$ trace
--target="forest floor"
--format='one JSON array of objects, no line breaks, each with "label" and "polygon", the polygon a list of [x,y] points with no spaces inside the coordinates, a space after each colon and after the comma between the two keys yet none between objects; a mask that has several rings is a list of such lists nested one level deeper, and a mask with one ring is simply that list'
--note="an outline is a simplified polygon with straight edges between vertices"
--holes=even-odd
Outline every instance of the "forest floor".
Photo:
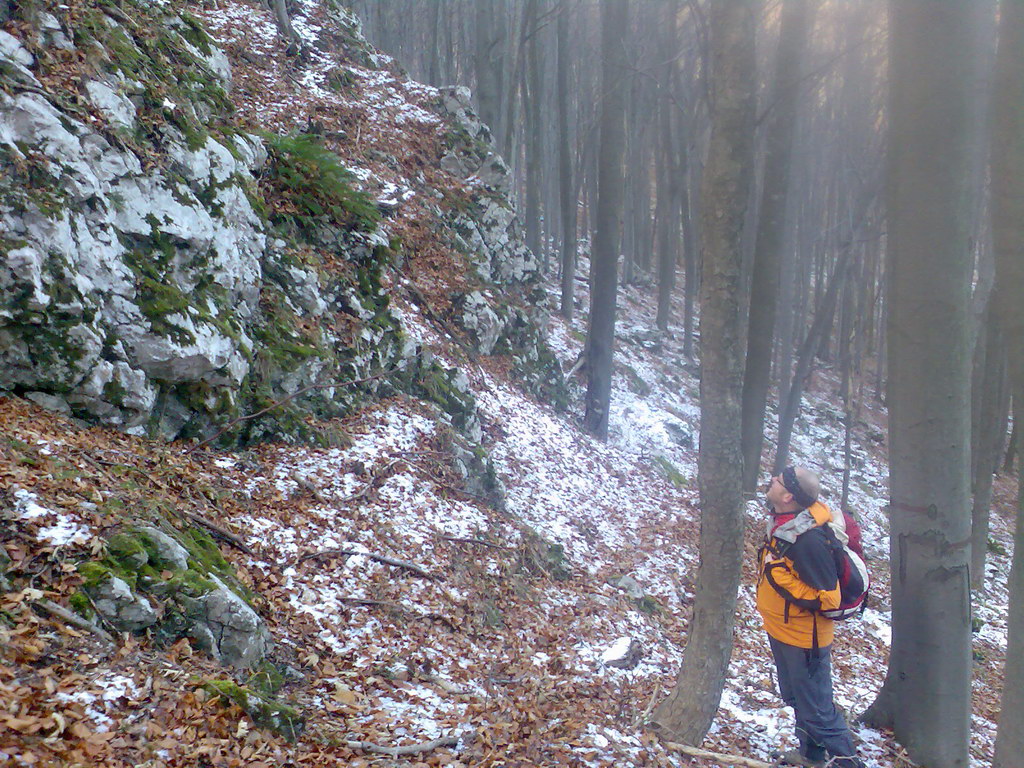
[{"label": "forest floor", "polygon": [[[502,512],[462,493],[445,451],[446,429],[423,404],[403,397],[381,403],[340,423],[352,445],[332,450],[267,444],[242,453],[200,451],[79,425],[16,399],[0,399],[0,472],[5,490],[4,543],[12,557],[16,589],[4,595],[0,676],[0,757],[15,764],[192,765],[700,765],[667,752],[644,726],[652,705],[674,684],[689,621],[699,520],[696,490],[697,385],[681,355],[681,332],[655,333],[649,289],[626,288],[621,296],[620,337],[609,442],[600,444],[578,430],[579,413],[559,414],[527,397],[485,361],[471,372],[492,454],[508,491]],[[208,697],[200,684],[227,673],[183,641],[161,648],[149,638],[124,635],[112,654],[90,636],[30,607],[41,596],[62,603],[78,584],[73,565],[95,551],[115,520],[101,513],[115,500],[126,510],[157,502],[216,521],[240,538],[254,554],[223,544],[222,551],[259,596],[257,605],[276,636],[275,660],[303,672],[284,692],[309,718],[305,733],[295,745],[252,726],[240,710]],[[834,658],[837,702],[855,713],[871,702],[884,676],[889,631],[883,412],[869,407],[856,430],[850,504],[863,517],[875,607],[838,627]],[[771,749],[791,744],[791,715],[775,695],[770,657],[754,606],[751,562],[762,527],[760,504],[748,505],[747,557],[737,613],[733,658],[720,711],[703,746],[714,751],[766,758]],[[976,601],[973,767],[990,764],[1006,639],[1005,612],[1013,506],[1008,481],[999,479],[986,593]],[[826,501],[836,500],[844,440],[833,379],[826,368],[817,375],[798,424],[793,460],[822,472]],[[350,742],[402,745],[462,735],[459,745],[423,753],[405,763],[367,753]],[[861,753],[874,766],[908,766],[889,734],[855,727]],[[549,334],[566,367],[576,358],[584,326],[552,320]],[[352,549],[399,559],[429,572],[429,577],[360,556],[300,559],[329,549]]]},{"label": "forest floor", "polygon": [[[501,358],[466,361],[461,347],[409,300],[397,275],[391,293],[410,333],[433,347],[441,360],[465,370],[478,400],[486,442],[507,492],[504,510],[465,493],[449,455],[450,431],[430,407],[409,398],[388,399],[337,423],[347,445],[328,449],[271,444],[231,453],[160,443],[74,422],[15,398],[0,398],[0,538],[11,557],[12,590],[0,595],[0,764],[142,766],[673,766],[710,764],[671,753],[644,727],[653,705],[674,685],[692,609],[700,513],[696,486],[699,409],[695,364],[684,357],[680,325],[656,333],[650,285],[621,290],[610,439],[602,444],[580,431],[581,384],[568,414],[523,395]],[[138,511],[154,506],[204,518],[231,533],[245,548],[222,542],[221,551],[252,590],[275,639],[274,661],[296,671],[281,694],[308,717],[305,731],[295,744],[254,726],[240,709],[206,693],[203,682],[230,674],[182,640],[166,646],[147,636],[121,635],[112,651],[95,637],[33,607],[43,598],[65,605],[81,582],[74,565],[102,551],[103,539]],[[287,129],[315,115],[338,116],[364,149],[366,177],[383,181],[376,196],[402,196],[432,122],[414,103],[432,94],[400,77],[351,67],[364,98],[332,113],[338,98],[312,80],[295,81],[265,10],[229,0],[204,14],[232,55],[239,106],[252,121]],[[833,654],[837,702],[849,712],[861,712],[882,685],[889,642],[885,414],[868,396],[854,430],[850,507],[863,517],[874,607],[838,628]],[[777,698],[767,643],[753,604],[753,557],[765,523],[759,501],[749,502],[746,553],[728,681],[706,749],[765,759],[772,749],[794,745],[791,713]],[[1005,612],[1016,494],[1008,477],[997,480],[986,593],[975,601],[972,767],[990,766],[1006,642]],[[836,375],[823,365],[812,380],[793,439],[793,461],[821,472],[826,503],[838,501],[844,438]],[[856,726],[855,737],[870,766],[909,766],[890,734]],[[567,371],[578,356],[586,325],[552,318],[548,338]],[[416,745],[449,735],[459,743],[398,758],[369,753],[365,745]],[[387,565],[369,555],[398,559],[417,569]],[[364,551],[366,556],[329,556],[336,549]],[[579,280],[580,312],[586,311],[586,285]]]}]

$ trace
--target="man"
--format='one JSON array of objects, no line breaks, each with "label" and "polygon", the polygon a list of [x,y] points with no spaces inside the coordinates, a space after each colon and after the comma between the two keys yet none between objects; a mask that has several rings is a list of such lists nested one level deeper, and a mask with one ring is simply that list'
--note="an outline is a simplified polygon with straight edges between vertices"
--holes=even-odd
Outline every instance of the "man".
[{"label": "man", "polygon": [[836,768],[864,768],[864,763],[857,759],[848,727],[833,703],[830,656],[835,623],[817,612],[837,608],[840,603],[840,587],[831,542],[835,535],[827,525],[832,519],[832,512],[818,500],[819,482],[817,476],[803,468],[786,467],[781,474],[771,479],[766,495],[770,517],[766,539],[759,556],[760,566],[757,594],[757,607],[763,619],[776,665],[781,698],[794,709],[799,748],[780,755],[782,764],[815,767],[827,764]]}]

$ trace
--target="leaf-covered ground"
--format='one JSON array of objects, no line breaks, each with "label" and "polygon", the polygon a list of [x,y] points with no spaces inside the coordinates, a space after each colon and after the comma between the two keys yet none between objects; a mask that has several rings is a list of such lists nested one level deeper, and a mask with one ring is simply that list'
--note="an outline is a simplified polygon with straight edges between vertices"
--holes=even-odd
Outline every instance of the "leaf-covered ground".
[{"label": "leaf-covered ground", "polygon": [[[11,590],[0,597],[0,764],[24,765],[187,766],[372,765],[639,766],[700,764],[669,753],[643,726],[652,706],[672,684],[681,662],[693,595],[699,515],[695,480],[699,414],[693,364],[682,355],[681,328],[655,334],[649,290],[628,288],[622,293],[610,441],[601,445],[578,430],[579,413],[560,414],[520,393],[502,360],[468,362],[445,328],[394,292],[406,325],[448,364],[463,366],[478,398],[486,442],[507,491],[505,509],[495,509],[465,491],[451,456],[451,429],[432,408],[406,397],[383,402],[335,425],[343,447],[322,449],[267,444],[234,455],[157,443],[68,421],[15,398],[0,398],[0,539],[11,557]],[[43,599],[66,607],[81,581],[74,566],[102,551],[103,541],[128,521],[156,515],[185,527],[204,520],[223,530],[221,551],[257,595],[256,607],[274,632],[274,661],[290,671],[281,696],[309,717],[305,733],[295,744],[256,727],[240,709],[208,694],[202,683],[231,675],[183,640],[165,644],[150,636],[118,636],[116,648],[38,607]],[[324,71],[346,66],[353,77],[344,97],[321,85],[316,60],[300,75],[284,55],[268,14],[255,5],[224,1],[203,16],[234,59],[237,104],[248,120],[286,129],[318,116],[356,139],[350,159],[380,200],[396,194],[401,201],[392,228],[417,228],[416,197],[406,195],[434,126],[417,104],[430,90],[393,75],[338,61],[322,62]],[[862,710],[882,684],[889,634],[883,413],[868,399],[855,435],[850,505],[864,516],[876,608],[839,628],[835,650],[836,699],[848,710]],[[754,500],[748,508],[747,562],[737,615],[733,661],[719,716],[704,745],[712,750],[765,758],[774,747],[791,744],[791,713],[777,701],[767,647],[753,604],[751,562],[764,520]],[[1014,502],[1008,479],[998,479],[988,591],[976,604],[973,766],[988,767],[998,710]],[[796,431],[794,458],[821,471],[831,501],[838,497],[843,441],[835,381],[827,370],[815,379]],[[889,734],[856,729],[862,753],[876,767],[906,765]],[[584,325],[551,320],[548,337],[567,370],[579,353]],[[449,735],[458,743],[396,759],[366,751],[366,744],[409,746]],[[422,257],[437,293],[444,294],[443,251],[425,246]],[[297,24],[302,34],[319,35],[312,12]]]}]

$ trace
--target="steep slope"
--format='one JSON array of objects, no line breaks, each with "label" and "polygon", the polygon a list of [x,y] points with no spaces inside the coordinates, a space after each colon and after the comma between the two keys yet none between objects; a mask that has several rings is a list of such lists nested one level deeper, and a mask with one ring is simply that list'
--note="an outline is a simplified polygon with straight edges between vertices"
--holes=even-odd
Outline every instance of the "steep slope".
[{"label": "steep slope", "polygon": [[[0,760],[25,765],[687,765],[641,729],[651,702],[673,682],[688,626],[699,519],[696,507],[697,383],[681,351],[680,328],[653,334],[653,306],[640,292],[625,291],[610,444],[596,443],[576,429],[579,389],[571,382],[568,415],[523,392],[522,379],[563,394],[546,348],[567,368],[579,351],[581,330],[552,319],[542,345],[526,311],[506,296],[543,294],[501,194],[502,164],[480,143],[453,142],[440,114],[482,142],[486,135],[459,92],[442,95],[408,81],[358,39],[356,22],[328,7],[308,3],[294,22],[308,44],[302,62],[288,57],[266,10],[234,1],[193,13],[230,57],[236,130],[307,128],[328,141],[382,216],[381,233],[351,232],[393,252],[369,292],[360,280],[340,281],[347,296],[386,296],[388,323],[420,372],[312,424],[324,444],[254,443],[232,452],[193,440],[168,443],[42,411],[31,399],[60,407],[35,393],[59,396],[84,417],[70,392],[24,386],[0,400],[0,465],[4,595],[0,607]],[[843,626],[837,646],[837,698],[852,710],[866,703],[880,684],[886,647],[884,479],[876,424],[857,428],[853,506],[864,513],[878,601],[863,622]],[[767,649],[752,605],[748,571],[739,611],[733,669],[709,748],[761,757],[787,738],[788,718],[773,692]],[[1008,523],[997,518],[988,607],[979,612],[975,758],[980,766],[989,760],[1005,624]],[[827,375],[813,394],[793,451],[834,484],[842,442]],[[335,250],[303,225],[266,216],[262,224],[303,249],[319,281],[352,251],[350,243]],[[346,314],[359,335],[368,330],[353,298],[350,313],[314,314],[289,297],[287,306],[309,333]],[[899,765],[898,750],[886,735],[861,729],[864,752],[877,766]],[[264,400],[213,418],[195,434],[213,436],[232,416],[252,414]],[[278,187],[265,203],[293,217],[306,211]],[[130,587],[122,605],[105,605],[113,575]],[[761,513],[752,502],[747,548],[754,550]],[[87,626],[52,611],[53,604],[79,610]],[[346,373],[353,378],[387,368],[380,362]],[[295,435],[286,424],[270,424],[262,434]],[[296,381],[270,395],[278,400],[302,389]],[[405,756],[381,755],[381,747],[411,746]],[[372,355],[383,335],[355,347]]]}]

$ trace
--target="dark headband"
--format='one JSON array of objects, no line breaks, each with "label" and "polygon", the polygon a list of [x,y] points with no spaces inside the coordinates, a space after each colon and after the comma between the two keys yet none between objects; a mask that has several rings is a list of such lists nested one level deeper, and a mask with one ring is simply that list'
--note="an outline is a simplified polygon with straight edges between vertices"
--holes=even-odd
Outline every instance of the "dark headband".
[{"label": "dark headband", "polygon": [[815,503],[816,499],[806,492],[801,486],[797,478],[796,471],[793,466],[788,466],[782,470],[782,484],[792,495],[794,499],[801,507],[806,509]]}]

